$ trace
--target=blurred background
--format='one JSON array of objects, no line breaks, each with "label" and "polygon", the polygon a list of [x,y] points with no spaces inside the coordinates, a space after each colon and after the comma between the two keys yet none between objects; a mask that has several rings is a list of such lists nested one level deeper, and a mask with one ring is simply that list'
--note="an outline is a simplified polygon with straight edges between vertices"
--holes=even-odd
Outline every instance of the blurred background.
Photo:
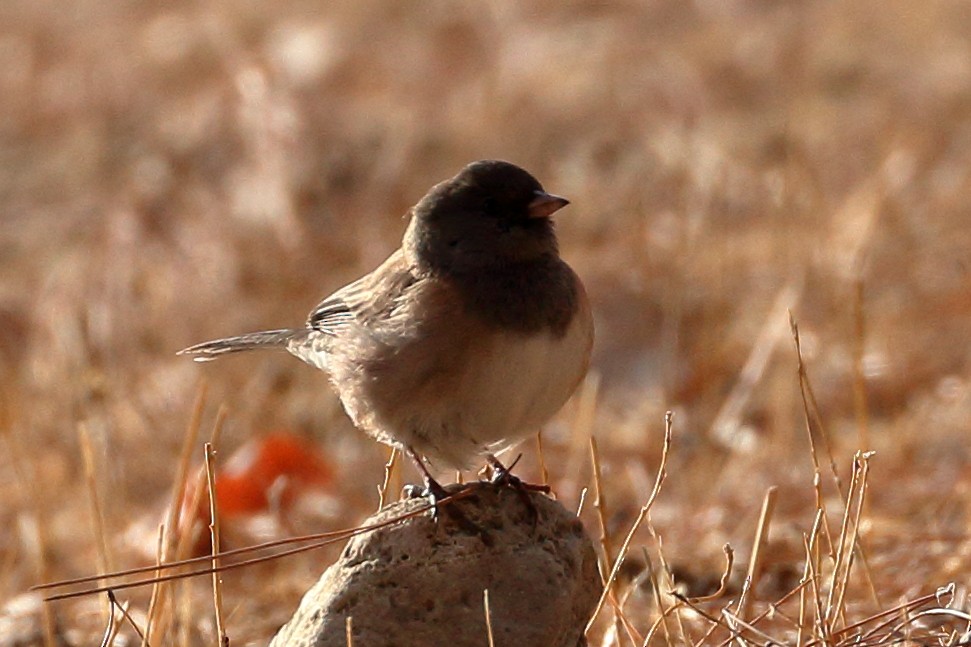
[{"label": "blurred background", "polygon": [[[0,410],[0,645],[42,643],[43,608],[23,591],[39,581],[152,563],[194,404],[205,380],[200,439],[189,447],[195,471],[221,405],[228,411],[218,446],[220,464],[263,437],[285,437],[314,455],[307,477],[273,467],[265,502],[224,525],[231,548],[276,536],[351,526],[375,508],[387,451],[352,429],[322,375],[284,354],[241,356],[199,366],[174,352],[194,342],[258,329],[299,325],[319,299],[377,265],[399,244],[407,210],[431,186],[477,158],[502,158],[520,164],[573,203],[556,217],[563,254],[585,281],[596,314],[597,338],[592,372],[581,393],[543,433],[542,461],[534,443],[523,444],[522,477],[549,480],[563,504],[574,509],[592,480],[588,437],[598,441],[609,551],[617,546],[650,491],[660,459],[665,411],[674,411],[674,438],[663,491],[650,517],[675,583],[696,596],[716,590],[726,541],[735,547],[737,592],[767,487],[780,488],[757,600],[773,600],[792,588],[803,572],[802,541],[816,514],[813,469],[788,310],[801,330],[802,352],[819,414],[814,433],[828,442],[845,491],[837,490],[824,457],[823,491],[837,525],[855,450],[874,449],[863,526],[873,584],[884,601],[925,593],[967,573],[971,345],[971,5],[958,0],[556,2],[188,2],[8,0],[0,4]],[[314,553],[226,576],[230,637],[239,644],[256,644],[273,634],[334,553]],[[48,623],[70,644],[91,644],[105,627],[100,598],[49,607]],[[170,622],[185,644],[212,644],[207,577],[185,589],[199,604]],[[654,618],[650,590],[633,587],[631,619],[644,627]],[[869,588],[854,578],[848,600],[873,613]],[[588,500],[582,516],[593,535],[600,534],[597,516]],[[143,618],[149,590],[125,593]],[[631,578],[645,566],[638,547],[629,561]],[[634,546],[659,547],[645,526]],[[406,464],[392,484],[416,479]]]}]

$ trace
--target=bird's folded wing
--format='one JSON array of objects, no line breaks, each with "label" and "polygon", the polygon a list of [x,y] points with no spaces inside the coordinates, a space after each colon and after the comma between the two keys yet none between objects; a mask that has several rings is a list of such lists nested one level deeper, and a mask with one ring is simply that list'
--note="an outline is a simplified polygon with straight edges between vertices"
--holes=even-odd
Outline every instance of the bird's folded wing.
[{"label": "bird's folded wing", "polygon": [[311,312],[306,325],[311,328],[329,335],[336,335],[345,327],[354,323],[373,325],[392,314],[405,292],[418,280],[399,248],[380,266],[370,273],[338,290],[326,298]]}]

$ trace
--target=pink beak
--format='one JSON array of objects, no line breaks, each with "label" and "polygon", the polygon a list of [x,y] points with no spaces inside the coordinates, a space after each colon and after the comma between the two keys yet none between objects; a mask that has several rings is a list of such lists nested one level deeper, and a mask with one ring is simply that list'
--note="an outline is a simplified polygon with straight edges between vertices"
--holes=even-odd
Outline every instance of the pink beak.
[{"label": "pink beak", "polygon": [[533,201],[529,204],[528,210],[531,218],[545,218],[550,216],[557,211],[569,204],[568,200],[562,197],[541,191],[536,191],[536,196]]}]

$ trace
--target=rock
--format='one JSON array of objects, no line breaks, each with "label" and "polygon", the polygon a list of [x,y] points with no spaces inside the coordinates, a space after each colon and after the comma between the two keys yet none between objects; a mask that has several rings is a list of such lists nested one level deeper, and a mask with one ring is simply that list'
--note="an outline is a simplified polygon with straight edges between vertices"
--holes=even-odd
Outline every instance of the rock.
[{"label": "rock", "polygon": [[[536,509],[533,515],[518,492],[509,487],[478,483],[467,486],[470,496],[447,505],[466,517],[464,524],[443,508],[437,523],[428,512],[351,539],[342,554],[303,599],[297,612],[275,637],[270,646],[346,647],[346,617],[352,617],[354,647],[485,647],[488,643],[482,591],[489,590],[491,624],[496,647],[575,647],[586,645],[582,632],[602,589],[592,542],[575,515],[541,493],[528,494]],[[369,525],[395,518],[426,505],[422,499],[395,502],[363,523]]]}]

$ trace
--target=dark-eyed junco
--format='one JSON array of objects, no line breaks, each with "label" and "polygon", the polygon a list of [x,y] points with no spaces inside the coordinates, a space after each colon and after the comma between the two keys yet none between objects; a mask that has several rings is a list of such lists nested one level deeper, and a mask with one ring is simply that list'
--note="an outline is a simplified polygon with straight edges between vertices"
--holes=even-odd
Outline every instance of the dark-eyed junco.
[{"label": "dark-eyed junco", "polygon": [[477,457],[485,457],[496,467],[495,455],[534,433],[563,406],[587,371],[593,338],[593,322],[584,288],[574,271],[560,258],[551,215],[569,203],[566,199],[547,193],[532,175],[512,163],[488,160],[471,163],[452,178],[434,186],[411,210],[411,219],[400,248],[375,270],[327,297],[312,311],[305,328],[265,331],[202,343],[180,351],[202,362],[236,351],[279,347],[327,373],[353,423],[378,441],[404,449],[418,463],[430,491],[441,490],[422,462],[422,456],[435,466],[464,469]]}]

